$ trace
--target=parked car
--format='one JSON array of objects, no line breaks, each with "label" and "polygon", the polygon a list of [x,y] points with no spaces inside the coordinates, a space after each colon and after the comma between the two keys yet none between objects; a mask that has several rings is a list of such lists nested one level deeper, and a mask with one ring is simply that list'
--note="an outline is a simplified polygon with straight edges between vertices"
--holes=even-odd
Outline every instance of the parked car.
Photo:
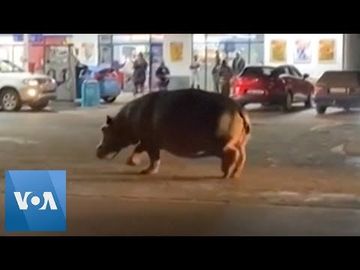
[{"label": "parked car", "polygon": [[348,110],[353,107],[360,107],[360,71],[326,71],[320,78],[317,82],[315,86],[315,90],[314,101],[316,105],[316,109],[318,114],[325,114],[327,107],[340,107]]},{"label": "parked car", "polygon": [[243,106],[250,103],[259,103],[265,105],[280,105],[284,111],[290,111],[293,103],[300,102],[304,102],[306,107],[311,107],[311,100],[314,88],[312,83],[307,80],[309,74],[301,74],[296,67],[289,65],[283,65],[278,67],[266,66],[247,66],[244,70],[233,82],[232,93],[231,97]]},{"label": "parked car", "polygon": [[6,60],[0,60],[0,109],[7,111],[19,111],[24,104],[29,105],[34,110],[41,110],[48,105],[49,101],[56,98],[56,82],[50,76],[39,74],[33,74],[26,72],[21,68]]}]

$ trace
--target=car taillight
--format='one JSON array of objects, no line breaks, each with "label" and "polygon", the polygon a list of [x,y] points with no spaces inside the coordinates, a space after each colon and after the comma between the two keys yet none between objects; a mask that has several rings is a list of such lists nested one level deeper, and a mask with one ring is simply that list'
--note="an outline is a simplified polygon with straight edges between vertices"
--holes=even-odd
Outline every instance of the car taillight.
[{"label": "car taillight", "polygon": [[320,85],[316,85],[314,89],[314,93],[315,95],[319,93],[320,92],[325,92],[325,90],[326,90],[324,86]]}]

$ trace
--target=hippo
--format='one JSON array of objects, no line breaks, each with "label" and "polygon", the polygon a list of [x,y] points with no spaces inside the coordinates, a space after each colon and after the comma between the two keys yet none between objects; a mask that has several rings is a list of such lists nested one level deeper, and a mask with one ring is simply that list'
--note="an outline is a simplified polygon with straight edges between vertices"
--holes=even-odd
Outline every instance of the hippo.
[{"label": "hippo", "polygon": [[140,172],[144,174],[154,174],[158,172],[160,167],[160,150],[164,150],[176,156],[188,158],[197,158],[213,156],[221,158],[221,168],[224,178],[233,178],[238,176],[243,169],[246,159],[246,146],[250,136],[250,121],[247,113],[230,98],[217,93],[213,93],[202,90],[192,89],[180,89],[178,90],[153,92],[136,99],[126,104],[115,117],[107,116],[106,123],[102,128],[102,139],[96,150],[96,154],[99,159],[109,158],[110,155],[116,156],[122,149],[131,145],[135,145],[135,149],[127,160],[127,165],[135,166],[139,164],[139,154],[146,152],[150,160],[149,166]]}]

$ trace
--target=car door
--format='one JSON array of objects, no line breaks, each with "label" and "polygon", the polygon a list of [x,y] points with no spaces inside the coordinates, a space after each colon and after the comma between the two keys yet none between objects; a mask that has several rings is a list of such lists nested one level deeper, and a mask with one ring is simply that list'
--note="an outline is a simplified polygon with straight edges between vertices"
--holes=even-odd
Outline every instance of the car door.
[{"label": "car door", "polygon": [[309,95],[309,90],[310,92],[309,85],[309,84],[304,77],[296,67],[292,66],[290,66],[290,71],[292,74],[296,83],[296,94],[299,101],[306,101]]},{"label": "car door", "polygon": [[304,100],[304,94],[302,90],[302,80],[301,73],[296,70],[293,66],[288,66],[288,68],[291,78],[292,82],[291,85],[291,89],[293,94],[293,98],[295,102],[305,101]]},{"label": "car door", "polygon": [[295,78],[292,74],[290,69],[289,66],[283,66],[281,67],[282,71],[282,74],[278,77],[285,81],[286,87],[287,90],[291,90],[295,95],[297,87]]}]

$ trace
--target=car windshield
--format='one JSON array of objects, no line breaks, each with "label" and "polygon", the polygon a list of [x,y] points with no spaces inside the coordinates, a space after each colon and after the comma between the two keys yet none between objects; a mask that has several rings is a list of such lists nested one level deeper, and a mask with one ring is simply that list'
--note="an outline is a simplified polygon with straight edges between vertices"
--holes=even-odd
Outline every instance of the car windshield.
[{"label": "car windshield", "polygon": [[241,75],[242,76],[270,76],[274,68],[270,67],[246,67]]},{"label": "car windshield", "polygon": [[23,69],[18,66],[7,60],[0,60],[0,72],[24,72],[24,69]]},{"label": "car windshield", "polygon": [[325,84],[329,87],[359,87],[360,85],[360,72],[352,71],[328,71],[330,72],[325,72],[317,82],[319,84]]}]

